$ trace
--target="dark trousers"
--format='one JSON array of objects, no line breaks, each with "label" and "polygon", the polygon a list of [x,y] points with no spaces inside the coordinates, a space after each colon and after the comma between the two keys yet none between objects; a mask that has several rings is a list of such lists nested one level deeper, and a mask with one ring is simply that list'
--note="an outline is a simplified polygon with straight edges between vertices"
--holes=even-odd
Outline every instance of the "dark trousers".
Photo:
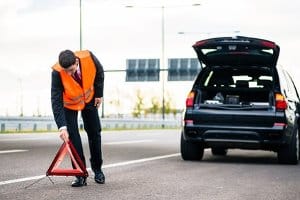
[{"label": "dark trousers", "polygon": [[[90,152],[90,156],[91,167],[94,172],[100,171],[103,163],[102,157],[101,144],[101,127],[100,120],[98,114],[98,109],[93,105],[94,101],[88,103],[85,107],[81,112],[85,130],[87,134],[88,138]],[[69,138],[73,144],[77,151],[81,159],[86,167],[86,163],[83,150],[81,138],[79,133],[78,122],[78,111],[70,110],[65,108],[65,115],[67,123],[67,127],[69,134]]]}]

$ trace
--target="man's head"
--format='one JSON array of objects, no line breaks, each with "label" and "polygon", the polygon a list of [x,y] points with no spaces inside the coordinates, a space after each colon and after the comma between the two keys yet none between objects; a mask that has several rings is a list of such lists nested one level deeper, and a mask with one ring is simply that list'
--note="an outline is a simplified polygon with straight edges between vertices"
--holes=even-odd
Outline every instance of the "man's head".
[{"label": "man's head", "polygon": [[59,55],[59,63],[65,70],[68,74],[72,75],[76,71],[78,63],[78,59],[75,55],[71,50],[63,50]]},{"label": "man's head", "polygon": [[65,67],[65,69],[70,67],[71,65],[75,64],[76,60],[76,57],[74,53],[70,50],[66,50],[62,51],[59,55],[59,63],[64,69]]}]

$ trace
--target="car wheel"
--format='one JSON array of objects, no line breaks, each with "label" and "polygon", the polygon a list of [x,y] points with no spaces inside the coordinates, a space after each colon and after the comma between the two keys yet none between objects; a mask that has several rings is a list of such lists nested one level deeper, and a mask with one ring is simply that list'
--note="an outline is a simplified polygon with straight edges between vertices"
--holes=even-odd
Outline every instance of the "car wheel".
[{"label": "car wheel", "polygon": [[228,151],[228,149],[222,148],[216,147],[218,148],[211,148],[211,151],[213,155],[222,156],[226,156]]},{"label": "car wheel", "polygon": [[297,132],[296,130],[293,135],[289,145],[285,146],[280,149],[279,148],[278,155],[277,153],[279,163],[284,164],[298,164],[299,156],[299,133],[297,128]]},{"label": "car wheel", "polygon": [[184,141],[183,134],[181,134],[181,156],[183,160],[202,160],[204,152],[204,149],[202,144],[200,143],[189,142],[185,140]]}]

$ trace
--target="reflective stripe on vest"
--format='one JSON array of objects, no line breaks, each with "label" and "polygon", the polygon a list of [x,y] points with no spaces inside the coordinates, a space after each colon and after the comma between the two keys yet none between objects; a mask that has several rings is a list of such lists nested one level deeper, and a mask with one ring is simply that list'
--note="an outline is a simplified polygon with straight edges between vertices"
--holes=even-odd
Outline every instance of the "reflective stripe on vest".
[{"label": "reflective stripe on vest", "polygon": [[91,97],[92,95],[94,90],[93,85],[91,88],[84,92],[86,93],[84,95],[86,99],[92,98]]}]

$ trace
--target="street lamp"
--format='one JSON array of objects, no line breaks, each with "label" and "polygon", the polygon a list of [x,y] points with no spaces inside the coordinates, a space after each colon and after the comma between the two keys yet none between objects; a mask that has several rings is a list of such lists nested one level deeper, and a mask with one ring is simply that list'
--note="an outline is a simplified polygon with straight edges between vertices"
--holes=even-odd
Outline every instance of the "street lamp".
[{"label": "street lamp", "polygon": [[[150,8],[160,8],[161,10],[161,53],[160,64],[160,68],[162,83],[162,120],[163,120],[162,124],[162,128],[164,128],[165,114],[165,72],[164,74],[165,68],[165,8],[172,7],[182,7],[185,5],[179,6],[169,6],[167,7],[164,5],[156,7],[147,7]],[[191,5],[189,6],[199,6],[202,4],[196,3]],[[127,5],[126,8],[133,8],[136,6],[131,5]]]},{"label": "street lamp", "polygon": [[[161,62],[160,68],[164,69],[165,68],[165,10],[164,12],[165,7],[163,5],[161,8],[161,43],[161,59],[160,64]],[[163,120],[162,124],[162,128],[164,128],[165,114],[165,75],[164,70],[161,72],[162,82],[162,120]]]},{"label": "street lamp", "polygon": [[240,31],[236,30],[234,31],[229,31],[213,32],[188,32],[180,31],[177,33],[182,35],[186,34],[204,34],[210,36],[212,34],[232,34],[236,35],[240,33]]},{"label": "street lamp", "polygon": [[22,82],[22,78],[18,78],[19,85],[20,89],[20,103],[19,101],[20,105],[20,117],[23,117],[24,116],[23,109],[23,88],[22,84],[23,86]]},{"label": "street lamp", "polygon": [[80,50],[82,50],[82,1],[80,0]]},{"label": "street lamp", "polygon": [[[80,31],[79,29],[80,35],[80,49],[81,51],[83,47],[82,44],[82,0],[79,0],[80,15],[79,19],[80,17],[79,21],[80,19],[80,28],[79,26]],[[104,118],[104,101],[102,101],[102,110],[101,117]]]}]

